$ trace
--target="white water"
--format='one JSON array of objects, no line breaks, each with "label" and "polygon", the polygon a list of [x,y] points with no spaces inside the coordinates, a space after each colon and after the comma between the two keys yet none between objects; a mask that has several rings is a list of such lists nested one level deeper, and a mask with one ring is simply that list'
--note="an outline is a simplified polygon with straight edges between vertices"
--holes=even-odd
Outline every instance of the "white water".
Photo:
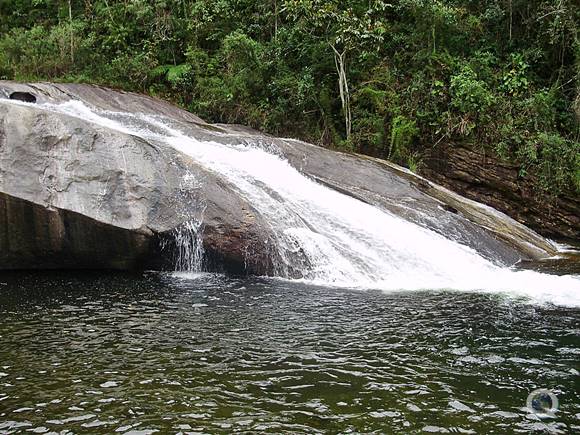
[{"label": "white water", "polygon": [[[174,257],[173,259],[175,272],[187,272],[200,273],[203,269],[203,260],[204,252],[201,228],[202,228],[202,221],[194,218],[185,222],[173,231],[174,247],[173,245]],[[162,250],[168,248],[168,241],[162,241]]]},{"label": "white water", "polygon": [[[332,190],[304,176],[277,155],[247,144],[234,146],[190,138],[172,126],[170,120],[146,115],[94,111],[80,102],[73,101],[57,105],[36,105],[46,110],[63,113],[133,135],[165,142],[236,186],[239,191],[267,220],[277,235],[276,248],[281,259],[276,266],[276,274],[281,277],[289,277],[293,270],[301,270],[305,280],[318,284],[356,288],[391,290],[408,289],[449,289],[469,291],[502,292],[517,296],[525,296],[537,302],[549,302],[560,305],[580,306],[580,278],[576,276],[553,276],[531,271],[515,271],[497,266],[480,256],[474,250],[377,208]],[[183,255],[198,251],[189,234]],[[183,258],[181,268],[187,268],[189,259]]]}]

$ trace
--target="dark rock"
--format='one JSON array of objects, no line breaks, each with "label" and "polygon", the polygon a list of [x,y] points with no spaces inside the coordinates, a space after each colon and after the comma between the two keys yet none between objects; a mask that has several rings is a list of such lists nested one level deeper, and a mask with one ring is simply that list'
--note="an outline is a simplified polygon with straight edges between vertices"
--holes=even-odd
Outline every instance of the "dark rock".
[{"label": "dark rock", "polygon": [[153,243],[152,232],[147,228],[129,230],[101,222],[79,213],[64,209],[48,208],[23,199],[0,193],[0,264],[3,269],[23,269],[102,268],[123,270],[141,268],[145,266],[157,248]]},{"label": "dark rock", "polygon": [[9,99],[13,100],[17,100],[30,103],[36,103],[36,97],[32,94],[28,92],[13,92],[9,95]]},{"label": "dark rock", "polygon": [[446,144],[434,149],[425,158],[422,173],[430,179],[470,199],[487,204],[507,214],[513,218],[546,236],[559,240],[574,242],[580,240],[580,197],[574,193],[566,192],[556,197],[550,197],[546,194],[535,192],[533,180],[519,177],[519,165],[503,162],[492,153],[461,144]]}]

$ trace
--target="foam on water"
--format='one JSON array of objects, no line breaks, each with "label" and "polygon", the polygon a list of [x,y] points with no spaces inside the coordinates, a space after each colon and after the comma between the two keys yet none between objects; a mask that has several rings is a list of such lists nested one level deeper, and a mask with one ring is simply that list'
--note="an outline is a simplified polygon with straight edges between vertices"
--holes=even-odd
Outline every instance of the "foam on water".
[{"label": "foam on water", "polygon": [[[276,246],[281,260],[276,265],[276,276],[290,277],[292,271],[300,270],[304,280],[318,284],[356,288],[393,290],[406,289],[451,289],[468,291],[501,292],[527,297],[541,303],[547,302],[561,305],[580,306],[580,278],[576,276],[553,276],[531,271],[516,271],[494,265],[472,249],[375,207],[321,185],[302,174],[274,152],[252,144],[226,145],[211,141],[200,141],[187,136],[171,125],[171,120],[147,115],[96,111],[77,101],[67,103],[36,105],[42,109],[63,113],[132,135],[164,142],[195,160],[209,170],[229,181],[269,222],[276,234]],[[185,251],[199,254],[189,231]],[[181,258],[185,265],[179,269],[186,270],[188,259]]]}]

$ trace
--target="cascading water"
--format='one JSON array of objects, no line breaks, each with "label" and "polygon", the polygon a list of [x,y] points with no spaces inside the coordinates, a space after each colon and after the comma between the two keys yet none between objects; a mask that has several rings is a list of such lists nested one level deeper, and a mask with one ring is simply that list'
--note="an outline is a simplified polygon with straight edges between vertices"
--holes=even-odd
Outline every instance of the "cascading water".
[{"label": "cascading water", "polygon": [[[200,211],[200,217],[185,216],[186,221],[171,232],[171,241],[164,240],[162,243],[162,248],[167,248],[170,244],[173,257],[174,268],[176,272],[202,273],[203,265],[204,252],[202,235],[203,229],[203,219],[202,219],[204,204],[197,204]],[[185,201],[188,200],[188,192],[202,188],[199,182],[192,174],[188,173],[181,179],[180,190],[183,197],[181,199]]]},{"label": "cascading water", "polygon": [[172,231],[171,236],[171,240],[164,240],[162,243],[162,249],[168,249],[170,246],[173,253],[174,270],[178,272],[192,272],[197,273],[202,272],[204,252],[202,236],[202,220],[190,219]]},{"label": "cascading water", "polygon": [[[515,271],[497,266],[480,256],[472,249],[375,207],[328,188],[303,175],[275,152],[250,144],[228,145],[210,141],[199,141],[185,135],[166,118],[137,114],[96,111],[76,100],[61,104],[47,104],[35,106],[46,110],[64,113],[110,128],[150,140],[162,141],[190,157],[204,167],[233,184],[266,220],[273,229],[279,260],[276,265],[276,274],[283,279],[292,276],[292,271],[299,270],[304,279],[318,284],[379,289],[450,289],[488,291],[503,291],[527,296],[536,300],[568,305],[580,305],[580,278],[573,276],[552,276],[530,271]],[[201,270],[202,252],[200,221],[192,220],[174,233],[178,251],[176,265],[177,270]]]}]

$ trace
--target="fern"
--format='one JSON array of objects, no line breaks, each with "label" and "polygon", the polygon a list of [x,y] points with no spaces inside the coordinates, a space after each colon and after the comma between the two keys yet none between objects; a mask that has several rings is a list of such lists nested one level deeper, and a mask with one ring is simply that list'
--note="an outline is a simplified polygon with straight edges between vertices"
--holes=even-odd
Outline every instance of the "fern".
[{"label": "fern", "polygon": [[182,84],[187,76],[191,71],[191,65],[184,63],[185,64],[173,65],[162,65],[158,66],[151,71],[150,76],[153,80],[154,79],[164,78],[170,85],[175,86]]}]

